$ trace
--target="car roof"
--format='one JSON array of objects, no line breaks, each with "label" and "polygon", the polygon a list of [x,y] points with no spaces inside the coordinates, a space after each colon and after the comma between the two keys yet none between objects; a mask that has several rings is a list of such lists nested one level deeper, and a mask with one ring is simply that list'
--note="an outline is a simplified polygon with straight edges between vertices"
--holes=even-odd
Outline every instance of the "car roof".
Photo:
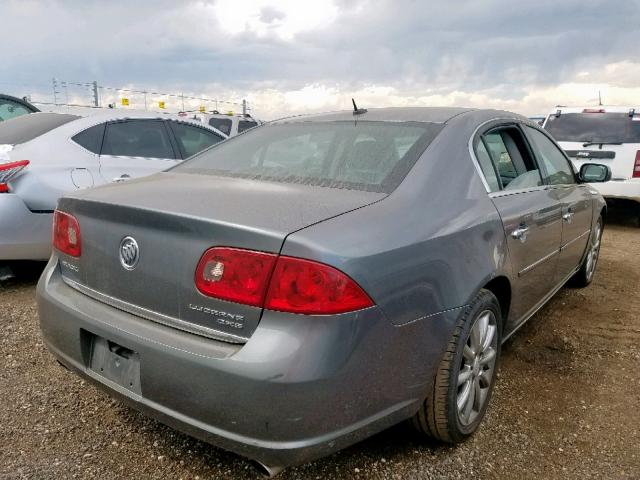
[{"label": "car roof", "polygon": [[356,119],[371,121],[404,122],[409,122],[413,121],[418,122],[445,123],[456,116],[473,111],[478,111],[477,109],[453,107],[391,107],[387,108],[375,108],[367,109],[366,113],[355,115],[352,110],[338,111],[334,112],[287,117],[277,120],[271,123],[325,122],[334,121],[352,121]]}]

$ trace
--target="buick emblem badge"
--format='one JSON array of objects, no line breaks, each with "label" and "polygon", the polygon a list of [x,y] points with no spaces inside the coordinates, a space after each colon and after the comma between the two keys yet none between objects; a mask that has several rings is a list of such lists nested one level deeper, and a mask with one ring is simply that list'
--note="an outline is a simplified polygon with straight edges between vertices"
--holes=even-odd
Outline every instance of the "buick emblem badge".
[{"label": "buick emblem badge", "polygon": [[135,239],[130,236],[126,236],[128,237],[123,238],[120,244],[119,251],[119,256],[121,265],[127,270],[133,270],[136,266],[139,260],[139,247]]}]

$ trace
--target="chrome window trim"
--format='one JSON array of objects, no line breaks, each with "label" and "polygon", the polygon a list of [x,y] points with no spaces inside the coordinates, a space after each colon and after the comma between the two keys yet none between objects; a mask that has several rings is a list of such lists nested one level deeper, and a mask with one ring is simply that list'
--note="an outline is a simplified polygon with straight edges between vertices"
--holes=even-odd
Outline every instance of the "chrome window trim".
[{"label": "chrome window trim", "polygon": [[62,276],[64,283],[78,291],[94,299],[112,307],[139,317],[190,333],[225,342],[237,344],[247,342],[248,338],[216,330],[162,314],[142,307],[137,306],[102,293],[79,283],[66,277]]},{"label": "chrome window trim", "polygon": [[541,185],[541,186],[510,190],[502,190],[494,192],[490,192],[489,195],[490,198],[498,198],[513,195],[548,190],[547,185]]}]

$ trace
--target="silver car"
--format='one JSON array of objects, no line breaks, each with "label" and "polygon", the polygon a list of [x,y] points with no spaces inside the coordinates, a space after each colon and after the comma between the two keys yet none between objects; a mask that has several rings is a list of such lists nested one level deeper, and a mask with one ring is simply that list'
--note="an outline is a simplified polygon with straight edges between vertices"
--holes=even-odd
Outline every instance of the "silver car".
[{"label": "silver car", "polygon": [[268,473],[333,452],[408,418],[420,433],[453,444],[464,440],[480,426],[492,393],[501,345],[568,281],[583,287],[592,281],[598,258],[606,206],[600,194],[585,182],[607,181],[611,174],[606,166],[591,163],[576,173],[567,157],[543,129],[523,117],[503,111],[442,108],[400,108],[336,113],[277,120],[227,140],[168,171],[148,177],[67,195],[59,202],[54,231],[55,251],[39,282],[37,292],[42,333],[47,347],[64,365],[151,416],[202,439],[260,462]]},{"label": "silver car", "polygon": [[0,260],[46,260],[51,254],[50,242],[53,213],[58,200],[64,193],[112,182],[116,182],[151,174],[173,166],[194,154],[225,139],[226,135],[211,127],[181,117],[142,112],[129,112],[109,111],[82,118],[74,115],[49,113],[32,113],[0,123],[0,226]]}]

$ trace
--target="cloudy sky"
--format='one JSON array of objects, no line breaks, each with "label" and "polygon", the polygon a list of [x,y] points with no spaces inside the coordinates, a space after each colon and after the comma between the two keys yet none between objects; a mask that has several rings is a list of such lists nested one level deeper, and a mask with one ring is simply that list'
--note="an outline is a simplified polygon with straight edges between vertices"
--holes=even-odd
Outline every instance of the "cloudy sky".
[{"label": "cloudy sky", "polygon": [[[53,101],[51,77],[70,82],[98,81],[99,85],[240,101],[246,97],[258,117],[268,119],[294,113],[350,108],[350,97],[355,96],[361,106],[422,105],[493,106],[532,115],[548,112],[555,104],[593,104],[601,90],[604,103],[640,105],[640,0],[460,0],[456,1],[366,0],[232,0],[170,1],[2,0],[0,6],[1,31],[0,91],[21,95],[30,94],[34,100]],[[85,104],[91,99],[87,88],[71,86],[59,89],[58,98]],[[126,95],[133,106],[143,106],[144,96],[103,89],[102,102],[118,101]],[[165,99],[168,109],[181,109],[177,98],[150,94],[147,99],[150,108]],[[197,108],[201,101],[187,101],[186,108]],[[220,104],[221,109],[238,109]]]}]

